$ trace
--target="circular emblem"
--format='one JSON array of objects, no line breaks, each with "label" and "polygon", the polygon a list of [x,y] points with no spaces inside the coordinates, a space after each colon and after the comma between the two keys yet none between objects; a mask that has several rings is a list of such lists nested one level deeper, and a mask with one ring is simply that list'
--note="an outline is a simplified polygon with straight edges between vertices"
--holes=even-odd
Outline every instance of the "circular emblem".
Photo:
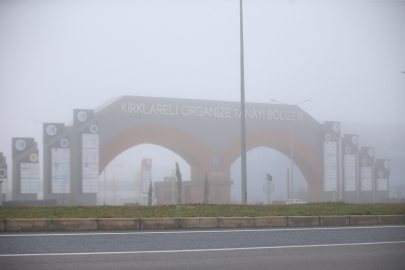
[{"label": "circular emblem", "polygon": [[328,142],[331,138],[331,135],[330,134],[326,134],[325,137],[325,138]]},{"label": "circular emblem", "polygon": [[368,153],[370,157],[374,157],[374,149],[370,148],[368,151]]},{"label": "circular emblem", "polygon": [[358,137],[357,136],[353,136],[352,139],[352,143],[355,145],[359,144],[358,143]]},{"label": "circular emblem", "polygon": [[31,154],[29,158],[31,162],[35,162],[39,159],[38,158],[37,154],[33,153],[34,154]]},{"label": "circular emblem", "polygon": [[82,122],[86,121],[87,117],[87,116],[86,112],[82,111],[80,111],[77,115],[78,120]]},{"label": "circular emblem", "polygon": [[5,178],[7,175],[7,171],[3,168],[1,168],[0,171],[0,178]]},{"label": "circular emblem", "polygon": [[67,147],[69,145],[69,141],[66,139],[62,139],[60,142],[61,146],[63,147]]},{"label": "circular emblem", "polygon": [[99,130],[98,129],[97,125],[93,125],[90,127],[90,131],[93,133],[95,133]]},{"label": "circular emblem", "polygon": [[385,161],[384,164],[385,169],[389,169],[390,167],[390,162],[389,161]]},{"label": "circular emblem", "polygon": [[21,151],[25,149],[26,148],[26,144],[24,140],[17,140],[15,144],[16,149]]},{"label": "circular emblem", "polygon": [[383,178],[383,173],[384,172],[380,171],[378,173],[379,178]]},{"label": "circular emblem", "polygon": [[47,125],[46,131],[48,135],[52,136],[56,134],[57,132],[57,128],[53,125],[49,125],[48,127]]},{"label": "circular emblem", "polygon": [[346,147],[345,150],[345,151],[348,155],[351,151],[351,148],[350,147]]},{"label": "circular emblem", "polygon": [[213,159],[213,164],[219,171],[222,167],[223,163],[223,159],[220,157],[215,156]]},{"label": "circular emblem", "polygon": [[362,161],[362,165],[365,166],[367,166],[367,162],[368,163],[366,159],[363,159]]},{"label": "circular emblem", "polygon": [[336,133],[337,132],[340,130],[340,125],[338,123],[334,123],[333,125],[333,129]]}]

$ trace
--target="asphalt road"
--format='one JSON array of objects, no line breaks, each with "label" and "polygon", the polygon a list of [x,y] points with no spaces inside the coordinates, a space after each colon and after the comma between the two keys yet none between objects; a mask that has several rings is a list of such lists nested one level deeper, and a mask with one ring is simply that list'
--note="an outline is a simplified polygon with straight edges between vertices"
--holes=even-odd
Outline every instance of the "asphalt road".
[{"label": "asphalt road", "polygon": [[164,269],[321,269],[405,269],[405,226],[351,226],[345,227],[289,228],[267,229],[211,230],[145,231],[56,233],[12,233],[0,234],[0,269]]}]

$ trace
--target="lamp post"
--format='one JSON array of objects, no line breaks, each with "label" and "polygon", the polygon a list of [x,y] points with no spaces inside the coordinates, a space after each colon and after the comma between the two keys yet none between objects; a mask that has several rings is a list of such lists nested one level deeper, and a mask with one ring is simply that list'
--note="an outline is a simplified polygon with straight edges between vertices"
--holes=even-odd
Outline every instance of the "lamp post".
[{"label": "lamp post", "polygon": [[[294,155],[293,157],[294,153],[293,147],[294,149],[293,136],[293,127],[292,123],[293,121],[294,120],[290,119],[290,133],[291,155],[291,174],[290,178],[291,186],[292,199],[294,200],[294,190],[293,171],[293,167],[294,163],[293,161]],[[291,106],[296,106],[302,103],[307,102],[313,100],[311,99],[305,100],[292,105],[288,104],[272,99],[270,100],[284,105]]]},{"label": "lamp post", "polygon": [[243,19],[242,0],[240,0],[240,57],[241,79],[241,188],[242,204],[247,204],[247,183],[246,160],[246,137],[245,116],[245,102],[244,89],[245,85],[244,84],[244,68],[243,33]]}]

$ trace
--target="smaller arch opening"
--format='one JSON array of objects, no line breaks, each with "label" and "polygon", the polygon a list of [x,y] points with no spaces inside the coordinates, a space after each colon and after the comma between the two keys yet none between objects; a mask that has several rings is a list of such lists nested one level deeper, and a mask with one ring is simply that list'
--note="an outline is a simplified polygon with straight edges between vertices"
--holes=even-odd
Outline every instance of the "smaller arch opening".
[{"label": "smaller arch opening", "polygon": [[[288,198],[287,187],[287,169],[290,170],[289,174],[291,174],[291,162],[290,158],[275,149],[267,147],[258,147],[248,151],[246,156],[247,166],[247,191],[248,203],[255,204],[260,203],[267,204],[267,195],[264,193],[263,186],[267,181],[266,173],[270,173],[273,177],[272,183],[275,188],[274,192],[270,196],[270,201],[280,201]],[[308,200],[308,184],[303,174],[297,165],[294,164],[293,172],[294,186],[294,198],[300,199],[307,202]],[[231,166],[231,178],[234,182],[231,188],[232,202],[241,203],[241,158],[239,157]],[[292,198],[292,193],[290,193],[290,198]],[[291,182],[289,188],[291,189]]]},{"label": "smaller arch opening", "polygon": [[141,163],[143,158],[149,158],[152,160],[151,175],[152,183],[164,181],[164,177],[171,177],[175,172],[175,163],[178,162],[183,181],[190,181],[191,169],[189,164],[180,156],[168,148],[153,144],[140,144],[124,151],[114,158],[105,168],[101,173],[99,179],[99,191],[97,195],[97,205],[120,205],[137,203],[142,205],[147,204],[147,194],[142,194],[141,177]]}]

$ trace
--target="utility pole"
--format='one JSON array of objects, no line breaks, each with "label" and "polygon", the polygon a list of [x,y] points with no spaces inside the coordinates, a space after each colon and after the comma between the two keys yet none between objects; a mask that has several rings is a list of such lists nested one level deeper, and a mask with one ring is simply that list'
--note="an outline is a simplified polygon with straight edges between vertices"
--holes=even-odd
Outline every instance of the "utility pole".
[{"label": "utility pole", "polygon": [[241,78],[241,188],[242,204],[247,204],[247,182],[246,159],[246,135],[245,114],[245,102],[244,87],[245,89],[244,80],[244,61],[243,38],[243,17],[242,0],[240,0],[240,56]]}]

